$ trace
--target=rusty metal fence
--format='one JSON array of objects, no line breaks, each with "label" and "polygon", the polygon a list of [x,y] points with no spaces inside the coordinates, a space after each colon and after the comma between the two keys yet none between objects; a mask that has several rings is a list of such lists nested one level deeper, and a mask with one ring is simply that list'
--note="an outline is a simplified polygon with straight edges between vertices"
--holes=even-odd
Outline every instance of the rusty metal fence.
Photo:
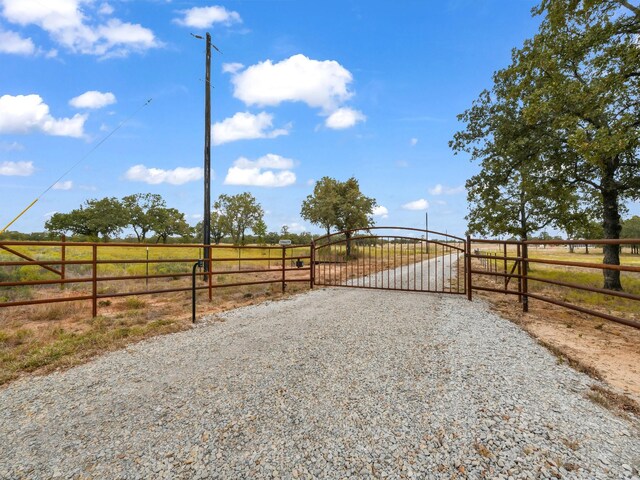
[{"label": "rusty metal fence", "polygon": [[[512,295],[520,301],[525,312],[531,298],[640,329],[640,256],[632,253],[640,239],[598,240],[510,241],[462,238],[436,232],[398,227],[374,227],[369,229],[341,232],[317,239],[311,245],[291,246],[245,246],[215,245],[211,247],[212,257],[197,273],[197,291],[206,291],[210,301],[216,289],[260,285],[275,285],[284,291],[288,283],[324,286],[464,294],[471,300],[474,290]],[[204,245],[67,242],[63,240],[43,242],[0,241],[0,308],[74,301],[90,302],[93,317],[97,315],[100,306],[107,298],[191,291],[192,265],[202,257]],[[575,255],[564,259],[560,247],[592,246],[587,260],[604,244],[617,245],[623,252],[621,265],[606,265],[598,261],[575,261]],[[614,291],[601,288],[603,270],[618,271],[625,291]],[[544,255],[544,247],[559,249],[560,254],[555,256]]]},{"label": "rusty metal fence", "polygon": [[[106,298],[191,291],[192,265],[202,258],[204,245],[167,244],[96,243],[56,241],[39,242],[3,241],[0,245],[0,307],[7,307],[75,301],[91,301],[92,316],[97,316],[99,304]],[[280,284],[283,293],[289,282],[311,283],[310,246],[245,246],[213,245],[211,249],[211,257],[196,274],[200,281],[195,290],[206,290],[211,301],[214,289],[252,285]]]},{"label": "rusty metal fence", "polygon": [[[621,265],[611,265],[590,261],[579,261],[549,258],[544,253],[547,247],[585,248],[587,255],[591,244],[591,258],[599,246],[616,245],[620,250],[640,244],[640,239],[555,240],[509,241],[468,238],[467,274],[470,287],[468,295],[471,300],[473,290],[507,294],[517,296],[524,312],[529,310],[529,299],[534,299],[640,329],[640,256],[631,254],[633,247],[627,256],[623,255]],[[620,291],[601,288],[594,285],[602,283],[604,270],[620,272],[623,287],[627,284],[629,291]],[[531,252],[531,248],[543,247],[543,254],[538,251]],[[493,286],[482,280],[488,278],[493,279]]]}]

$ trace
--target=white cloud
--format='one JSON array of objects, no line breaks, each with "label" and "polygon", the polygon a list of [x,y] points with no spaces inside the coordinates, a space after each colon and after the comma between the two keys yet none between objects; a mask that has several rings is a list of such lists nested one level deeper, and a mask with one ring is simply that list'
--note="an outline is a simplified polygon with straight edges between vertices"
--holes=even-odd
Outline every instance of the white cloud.
[{"label": "white cloud", "polygon": [[267,168],[283,170],[292,169],[295,164],[294,160],[280,156],[280,155],[268,153],[254,161],[252,161],[244,157],[239,158],[234,162],[234,166],[245,168]]},{"label": "white cloud", "polygon": [[233,76],[234,96],[248,105],[269,106],[275,106],[286,101],[301,101],[314,108],[321,108],[326,112],[331,112],[353,95],[348,89],[348,85],[352,82],[352,74],[337,62],[330,60],[322,61],[312,60],[300,53],[275,64],[268,60],[251,66]]},{"label": "white cloud", "polygon": [[16,54],[23,55],[30,55],[34,54],[36,50],[33,41],[29,38],[22,38],[18,33],[10,31],[0,31],[0,53]]},{"label": "white cloud", "polygon": [[[138,24],[127,23],[115,18],[108,19],[102,24],[94,22],[91,14],[96,8],[95,2],[88,0],[51,0],[44,2],[40,0],[2,0],[2,16],[9,22],[23,26],[36,25],[46,31],[55,42],[76,53],[89,54],[104,56],[124,56],[133,51],[144,51],[148,49],[161,46],[152,31]],[[109,14],[110,8],[103,4],[98,7],[97,13],[104,16]]]},{"label": "white cloud", "polygon": [[335,129],[344,129],[352,127],[358,122],[366,120],[366,116],[359,111],[347,107],[343,107],[335,111],[326,119],[325,124],[328,128]]},{"label": "white cloud", "polygon": [[[228,185],[260,186],[264,187],[283,187],[291,185],[295,183],[296,179],[295,173],[290,170],[296,164],[293,160],[273,154],[268,154],[254,161],[248,159],[244,157],[239,157],[229,169],[226,177],[224,183]],[[272,170],[280,170],[278,173]]]},{"label": "white cloud", "polygon": [[464,191],[464,187],[463,185],[456,187],[448,187],[441,184],[437,184],[433,187],[428,190],[431,195],[452,195],[460,193]]},{"label": "white cloud", "polygon": [[0,163],[0,176],[29,176],[33,174],[35,170],[33,162],[29,161],[20,161],[16,162],[10,161],[4,161]]},{"label": "white cloud", "polygon": [[418,142],[418,139],[416,138],[411,138],[410,140],[410,144],[411,146],[415,146]]},{"label": "white cloud", "polygon": [[49,211],[51,212],[47,212],[42,216],[45,218],[49,218],[55,214],[59,212],[57,211]]},{"label": "white cloud", "polygon": [[236,63],[223,63],[222,66],[222,72],[225,73],[229,73],[234,74],[238,72],[240,70],[244,68],[244,65],[241,63],[234,62]]},{"label": "white cloud", "polygon": [[282,135],[286,135],[290,132],[288,128],[275,129],[271,130],[273,122],[273,115],[263,112],[256,115],[247,112],[239,112],[231,117],[216,123],[212,126],[213,144],[218,145],[239,140],[265,138],[274,138]]},{"label": "white cloud", "polygon": [[402,208],[406,210],[426,210],[429,206],[429,204],[427,200],[423,199],[417,199],[419,200],[412,201],[402,205]]},{"label": "white cloud", "polygon": [[0,134],[7,133],[25,134],[34,131],[40,131],[48,135],[76,137],[83,137],[84,124],[88,116],[84,114],[77,114],[70,118],[55,119],[49,112],[49,107],[38,94],[13,96],[6,95],[0,96]]},{"label": "white cloud", "polygon": [[114,94],[110,92],[88,91],[78,96],[73,98],[69,102],[70,105],[76,108],[97,109],[116,103],[116,98]]},{"label": "white cloud", "polygon": [[309,186],[314,186],[316,182],[316,180],[314,179],[308,179],[306,183]]},{"label": "white cloud", "polygon": [[384,219],[389,217],[388,216],[388,209],[381,205],[377,205],[379,206],[374,207],[373,212],[372,212],[374,216],[378,216]]},{"label": "white cloud", "polygon": [[179,11],[184,17],[174,19],[173,22],[183,26],[204,29],[212,26],[217,23],[225,25],[229,25],[243,22],[238,12],[226,10],[223,6],[211,6],[209,7],[194,7],[190,9]]},{"label": "white cloud", "polygon": [[98,13],[102,15],[110,15],[114,12],[114,8],[109,4],[105,2],[106,3],[101,4],[98,10]]},{"label": "white cloud", "polygon": [[68,181],[57,182],[51,187],[55,190],[68,190],[72,189],[74,183],[70,180],[66,180]]},{"label": "white cloud", "polygon": [[405,168],[409,167],[409,163],[407,161],[403,160],[397,160],[395,163],[396,167],[401,168]]},{"label": "white cloud", "polygon": [[157,168],[148,168],[144,165],[140,164],[129,168],[125,174],[125,179],[133,181],[141,181],[150,184],[157,184],[166,183],[174,185],[180,185],[203,178],[204,172],[202,168],[198,167],[188,168],[182,167],[178,167],[172,170],[165,170]]}]

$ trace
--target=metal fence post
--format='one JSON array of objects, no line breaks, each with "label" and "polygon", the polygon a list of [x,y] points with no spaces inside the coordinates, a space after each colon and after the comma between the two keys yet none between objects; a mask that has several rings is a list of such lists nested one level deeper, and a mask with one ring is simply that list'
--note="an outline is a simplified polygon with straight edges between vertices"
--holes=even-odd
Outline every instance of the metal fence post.
[{"label": "metal fence post", "polygon": [[[61,275],[61,280],[65,280],[66,276],[66,244],[65,246],[66,239],[66,235],[62,235],[61,240],[62,241],[61,248],[61,269],[60,267]],[[65,283],[61,283],[60,288],[62,290],[64,290],[66,285]]]},{"label": "metal fence post", "polygon": [[285,267],[286,255],[286,247],[284,244],[282,247],[282,293],[284,293],[286,284],[285,285],[286,273]]},{"label": "metal fence post", "polygon": [[517,251],[516,255],[518,258],[518,260],[516,260],[517,264],[518,284],[518,302],[522,303],[522,261],[520,260],[521,256],[521,243],[517,243]]},{"label": "metal fence post", "polygon": [[315,244],[312,240],[310,247],[310,289],[314,289],[315,277]]},{"label": "metal fence post", "polygon": [[465,274],[466,281],[467,297],[469,301],[472,301],[472,285],[471,262],[471,242],[470,235],[467,235],[466,246],[465,265],[466,263],[466,276]]},{"label": "metal fence post", "polygon": [[508,283],[509,279],[506,275],[508,270],[507,259],[508,254],[507,249],[507,244],[505,240],[504,247],[504,272],[505,276],[504,279],[505,287],[505,291],[506,291],[508,287]]},{"label": "metal fence post", "polygon": [[95,242],[92,246],[92,317],[97,317],[97,245]]},{"label": "metal fence post", "polygon": [[212,293],[213,287],[212,289],[213,277],[213,254],[215,245],[209,248],[209,257],[204,260],[208,267],[208,273],[207,277],[208,287],[208,296],[209,302],[212,302]]},{"label": "metal fence post", "polygon": [[528,246],[525,242],[522,245],[523,266],[522,270],[523,280],[522,284],[523,296],[523,312],[528,312],[528,277],[527,279],[528,273]]}]

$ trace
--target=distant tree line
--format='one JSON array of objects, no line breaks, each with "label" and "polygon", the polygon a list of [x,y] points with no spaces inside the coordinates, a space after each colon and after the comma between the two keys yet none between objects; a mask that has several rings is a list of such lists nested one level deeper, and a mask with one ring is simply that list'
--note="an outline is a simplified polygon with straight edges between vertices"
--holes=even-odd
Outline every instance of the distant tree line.
[{"label": "distant tree line", "polygon": [[[5,232],[0,239],[21,239],[42,240],[53,236],[66,235],[75,240],[108,241],[118,238],[128,229],[134,233],[137,242],[203,242],[203,221],[192,228],[187,222],[183,213],[174,208],[169,208],[160,194],[138,193],[121,198],[111,197],[87,200],[79,207],[67,213],[55,213],[45,223],[46,233],[23,234],[18,232]],[[329,234],[332,230],[345,231],[344,237],[349,255],[353,235],[349,230],[373,227],[372,213],[377,201],[361,193],[358,181],[353,177],[343,182],[329,177],[324,177],[315,184],[313,193],[302,202],[301,216],[312,224],[320,226]],[[234,195],[221,194],[214,203],[210,219],[211,244],[228,243],[243,245],[247,243],[276,244],[284,238],[295,244],[307,244],[317,237],[307,232],[298,233],[290,232],[288,226],[283,226],[280,232],[268,232],[264,217],[264,210],[252,194],[246,192]]]}]

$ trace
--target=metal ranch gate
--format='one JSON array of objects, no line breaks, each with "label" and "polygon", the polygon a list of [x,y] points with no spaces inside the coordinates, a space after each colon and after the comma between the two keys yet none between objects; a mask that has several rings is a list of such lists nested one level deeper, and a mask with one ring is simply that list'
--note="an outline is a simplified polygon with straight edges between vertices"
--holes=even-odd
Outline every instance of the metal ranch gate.
[{"label": "metal ranch gate", "polygon": [[405,227],[371,227],[367,229],[360,229],[338,232],[316,239],[312,244],[312,284],[318,286],[338,286],[342,287],[441,293],[465,294],[467,290],[467,277],[465,273],[465,239],[444,233]]}]

